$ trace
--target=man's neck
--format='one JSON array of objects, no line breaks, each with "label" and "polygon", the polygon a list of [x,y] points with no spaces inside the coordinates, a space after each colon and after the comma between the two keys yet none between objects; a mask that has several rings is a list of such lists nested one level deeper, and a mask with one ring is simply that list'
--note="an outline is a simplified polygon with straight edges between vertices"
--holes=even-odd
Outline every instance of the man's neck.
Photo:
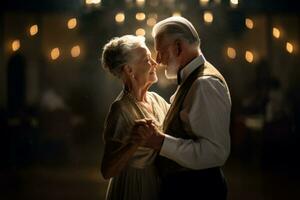
[{"label": "man's neck", "polygon": [[201,55],[201,51],[199,50],[197,51],[195,51],[190,53],[186,56],[185,57],[182,61],[180,65],[179,70],[180,71],[185,67],[193,60],[197,57]]}]

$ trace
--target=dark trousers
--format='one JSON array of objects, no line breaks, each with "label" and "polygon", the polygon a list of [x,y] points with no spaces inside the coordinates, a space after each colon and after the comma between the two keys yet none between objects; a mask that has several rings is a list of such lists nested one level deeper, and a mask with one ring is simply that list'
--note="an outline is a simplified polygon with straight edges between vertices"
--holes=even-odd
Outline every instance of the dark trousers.
[{"label": "dark trousers", "polygon": [[161,200],[165,200],[169,199],[173,200],[182,199],[187,200],[191,199],[208,200],[226,200],[227,196],[227,189],[226,182],[224,178],[223,174],[220,168],[213,168],[202,170],[195,170],[180,172],[173,173],[162,177],[162,183]]}]

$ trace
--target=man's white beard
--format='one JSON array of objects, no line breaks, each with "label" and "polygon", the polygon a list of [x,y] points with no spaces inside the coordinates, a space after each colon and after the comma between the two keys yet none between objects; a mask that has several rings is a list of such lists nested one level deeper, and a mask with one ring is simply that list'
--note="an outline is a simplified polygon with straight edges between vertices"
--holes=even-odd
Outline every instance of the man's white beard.
[{"label": "man's white beard", "polygon": [[169,69],[169,72],[166,68],[165,73],[165,75],[167,79],[176,79],[177,77],[177,73],[175,74],[176,73],[171,73]]},{"label": "man's white beard", "polygon": [[175,56],[171,54],[170,56],[168,65],[165,70],[165,75],[167,79],[175,79],[177,78],[177,74],[179,66],[179,65],[176,61]]}]

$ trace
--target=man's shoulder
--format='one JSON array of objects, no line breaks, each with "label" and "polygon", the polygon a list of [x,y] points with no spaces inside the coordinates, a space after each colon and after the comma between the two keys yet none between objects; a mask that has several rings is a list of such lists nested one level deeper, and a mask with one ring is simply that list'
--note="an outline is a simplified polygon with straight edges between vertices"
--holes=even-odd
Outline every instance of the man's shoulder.
[{"label": "man's shoulder", "polygon": [[219,84],[223,85],[221,80],[217,77],[209,75],[203,75],[205,76],[200,76],[193,82],[192,87],[201,87],[206,86],[221,85]]}]

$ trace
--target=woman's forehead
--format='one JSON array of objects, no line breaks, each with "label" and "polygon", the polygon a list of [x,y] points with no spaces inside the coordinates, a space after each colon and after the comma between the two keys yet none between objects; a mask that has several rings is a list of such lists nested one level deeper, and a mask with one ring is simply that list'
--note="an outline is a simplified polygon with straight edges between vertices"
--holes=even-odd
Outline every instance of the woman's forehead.
[{"label": "woman's forehead", "polygon": [[144,57],[148,55],[149,53],[150,55],[150,53],[149,49],[145,46],[140,46],[133,50],[132,55],[137,58],[142,57]]}]

